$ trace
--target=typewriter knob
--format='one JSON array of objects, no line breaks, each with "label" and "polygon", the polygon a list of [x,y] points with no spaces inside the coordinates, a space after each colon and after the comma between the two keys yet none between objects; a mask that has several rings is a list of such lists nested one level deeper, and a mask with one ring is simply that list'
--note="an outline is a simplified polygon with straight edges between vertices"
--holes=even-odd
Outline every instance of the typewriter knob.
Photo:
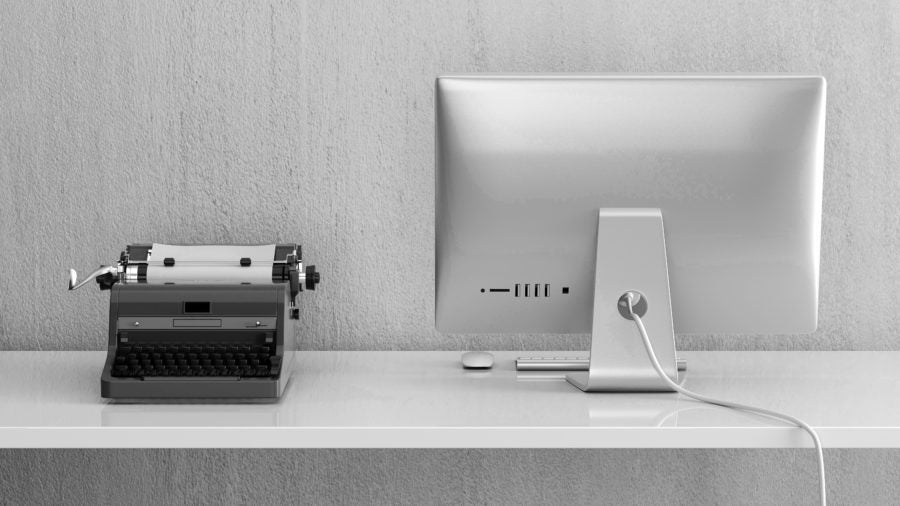
[{"label": "typewriter knob", "polygon": [[320,282],[320,273],[316,271],[315,265],[308,265],[305,270],[305,288],[308,290],[315,290],[315,285]]},{"label": "typewriter knob", "polygon": [[101,290],[107,290],[111,289],[113,285],[117,282],[118,278],[114,274],[110,272],[105,272],[105,273],[98,275],[95,279]]}]

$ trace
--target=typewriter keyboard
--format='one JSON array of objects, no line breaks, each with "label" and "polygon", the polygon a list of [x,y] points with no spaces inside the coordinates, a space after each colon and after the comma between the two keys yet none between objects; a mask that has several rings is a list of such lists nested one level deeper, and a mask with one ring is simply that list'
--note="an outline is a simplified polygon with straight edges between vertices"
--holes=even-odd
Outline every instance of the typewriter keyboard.
[{"label": "typewriter keyboard", "polygon": [[280,374],[281,364],[281,357],[275,355],[274,346],[244,345],[229,343],[203,343],[190,345],[170,344],[158,344],[122,345],[117,348],[111,372],[113,377],[125,377],[136,378],[170,376],[179,377],[231,377],[254,378],[276,377]]}]

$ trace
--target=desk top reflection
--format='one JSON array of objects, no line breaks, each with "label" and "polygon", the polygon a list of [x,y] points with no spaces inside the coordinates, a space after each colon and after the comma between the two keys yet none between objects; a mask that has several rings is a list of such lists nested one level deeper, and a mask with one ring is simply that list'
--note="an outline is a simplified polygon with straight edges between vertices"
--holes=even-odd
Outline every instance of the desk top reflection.
[{"label": "desk top reflection", "polygon": [[[99,394],[104,352],[14,352],[0,352],[0,400],[0,448],[76,447],[97,448],[205,447],[364,448],[636,448],[809,447],[807,434],[780,421],[699,403],[676,394],[586,394],[568,384],[560,373],[516,372],[513,360],[519,356],[554,356],[554,352],[495,352],[496,366],[488,371],[463,371],[459,352],[300,352],[285,395],[278,404],[180,404],[148,405],[108,404]],[[817,427],[825,447],[900,448],[900,352],[681,352],[689,362],[683,385],[702,394],[787,412]]]}]

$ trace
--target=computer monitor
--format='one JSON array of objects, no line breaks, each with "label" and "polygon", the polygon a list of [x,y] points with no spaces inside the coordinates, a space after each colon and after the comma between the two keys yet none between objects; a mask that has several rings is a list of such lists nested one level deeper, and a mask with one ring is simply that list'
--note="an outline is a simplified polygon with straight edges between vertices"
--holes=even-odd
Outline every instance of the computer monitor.
[{"label": "computer monitor", "polygon": [[619,75],[621,74],[445,75],[436,80],[436,328],[449,333],[592,333],[590,371],[568,379],[585,391],[669,391],[650,366],[639,336],[622,311],[618,298],[628,289],[644,294],[643,319],[668,376],[676,378],[674,334],[790,334],[812,332],[816,329],[825,115],[825,80],[817,75]]}]

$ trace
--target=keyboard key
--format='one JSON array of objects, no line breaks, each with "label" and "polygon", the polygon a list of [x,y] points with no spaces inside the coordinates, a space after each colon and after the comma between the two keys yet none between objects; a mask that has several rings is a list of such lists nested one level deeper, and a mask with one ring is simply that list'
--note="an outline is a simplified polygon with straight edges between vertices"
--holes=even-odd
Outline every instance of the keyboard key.
[{"label": "keyboard key", "polygon": [[116,348],[110,373],[116,378],[167,377],[217,377],[228,376],[250,378],[280,376],[281,357],[274,356],[274,346],[213,342],[185,344],[166,342],[164,343],[143,343],[136,345],[120,346]]}]

